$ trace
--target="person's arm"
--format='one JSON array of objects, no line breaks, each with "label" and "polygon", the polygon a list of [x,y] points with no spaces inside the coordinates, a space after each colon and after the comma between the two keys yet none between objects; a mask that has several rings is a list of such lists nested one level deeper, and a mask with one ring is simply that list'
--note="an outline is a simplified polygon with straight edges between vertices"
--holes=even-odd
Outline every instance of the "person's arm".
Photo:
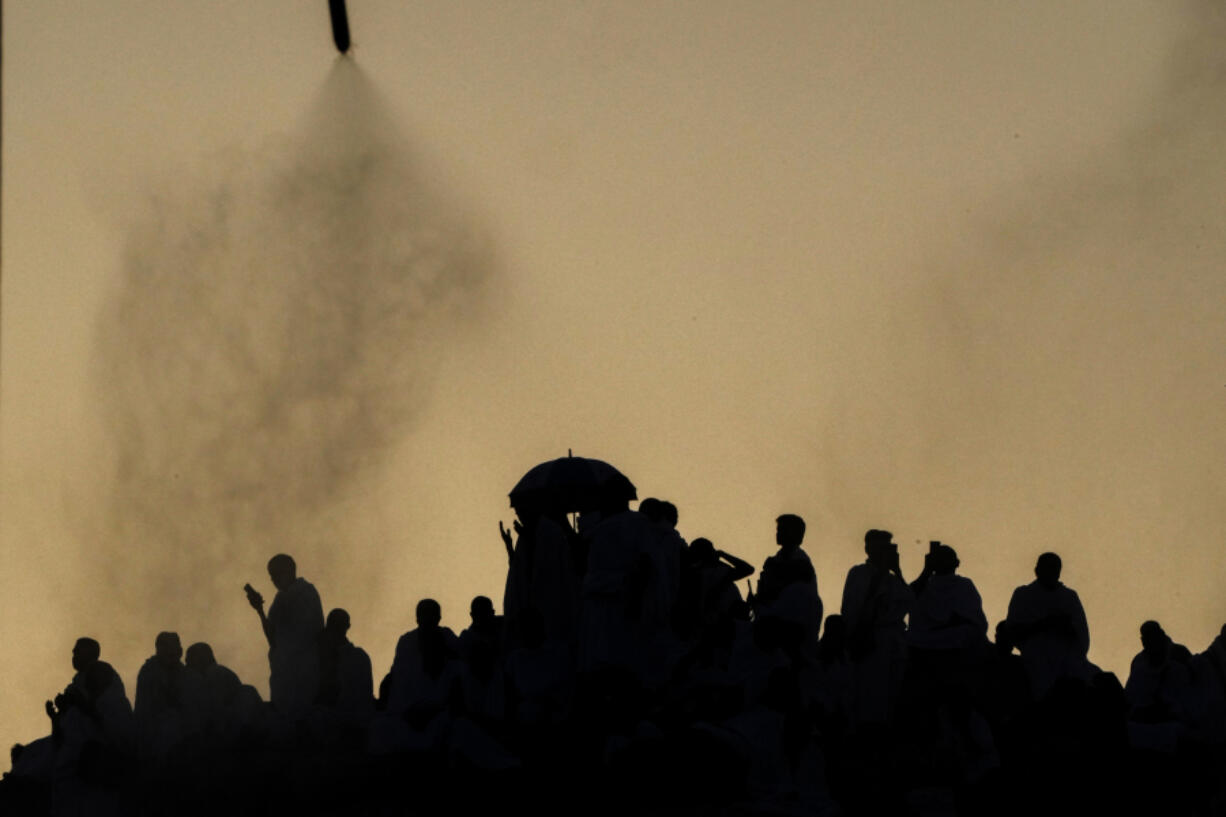
[{"label": "person's arm", "polygon": [[733,570],[731,581],[735,582],[748,577],[754,574],[755,568],[747,562],[737,557],[722,550],[717,549],[714,554],[725,561]]},{"label": "person's arm", "polygon": [[509,561],[513,558],[514,550],[512,535],[512,531],[504,527],[500,519],[499,524],[500,535],[505,547],[507,555]]},{"label": "person's arm", "polygon": [[244,586],[249,604],[255,609],[259,616],[262,628],[270,647],[274,646],[273,632],[264,609],[264,601],[262,595],[256,591],[250,584]]}]

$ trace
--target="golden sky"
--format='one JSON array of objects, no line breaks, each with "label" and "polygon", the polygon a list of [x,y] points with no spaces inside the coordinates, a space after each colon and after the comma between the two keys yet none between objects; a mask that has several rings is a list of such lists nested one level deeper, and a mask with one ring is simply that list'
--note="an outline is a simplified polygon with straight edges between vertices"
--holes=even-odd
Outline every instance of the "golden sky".
[{"label": "golden sky", "polygon": [[1226,619],[1222,495],[1226,280],[1225,11],[1211,2],[440,2],[349,0],[354,62],[337,65],[325,10],[295,0],[4,4],[2,382],[0,386],[0,721],[9,744],[44,732],[41,702],[67,683],[72,640],[92,634],[129,684],[163,628],[206,642],[246,680],[267,687],[260,632],[240,590],[247,580],[271,593],[263,565],[274,551],[291,552],[328,607],[345,606],[380,675],[419,598],[433,595],[458,631],[477,592],[500,601],[505,565],[496,523],[511,519],[505,495],[528,467],[571,450],[615,463],[648,495],[677,503],[681,531],[762,564],[780,512],[801,513],[828,612],[870,526],[892,529],[911,577],[930,538],[953,544],[995,622],[1042,550],[1058,551],[1091,619],[1091,659],[1123,675],[1147,617],[1199,652]]}]

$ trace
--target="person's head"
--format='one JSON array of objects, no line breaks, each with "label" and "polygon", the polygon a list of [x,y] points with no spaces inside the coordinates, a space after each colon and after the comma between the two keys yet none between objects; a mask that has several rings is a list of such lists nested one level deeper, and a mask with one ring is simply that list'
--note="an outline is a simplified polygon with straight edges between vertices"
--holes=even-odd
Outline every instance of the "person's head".
[{"label": "person's head", "polygon": [[1158,622],[1150,620],[1143,623],[1140,628],[1140,634],[1143,650],[1148,655],[1154,658],[1160,658],[1164,656],[1171,640]]},{"label": "person's head", "polygon": [[776,518],[776,544],[786,549],[799,547],[803,540],[805,532],[805,522],[800,516],[793,514],[783,514]]},{"label": "person's head", "polygon": [[347,611],[341,608],[335,608],[329,612],[325,624],[325,631],[332,635],[342,638],[344,638],[350,627],[350,617]]},{"label": "person's head", "polygon": [[643,515],[653,522],[662,522],[663,518],[663,504],[659,499],[652,497],[647,497],[639,502],[638,511]]},{"label": "person's head", "polygon": [[715,557],[715,550],[712,542],[708,539],[700,537],[695,539],[689,544],[688,553],[690,560],[695,564],[709,564]]},{"label": "person's head", "polygon": [[947,545],[941,544],[936,546],[932,552],[932,565],[934,572],[938,575],[953,575],[960,563],[955,550]]},{"label": "person's head", "polygon": [[82,637],[75,642],[72,654],[72,666],[74,670],[83,671],[98,661],[100,657],[100,645],[96,640],[86,637]]},{"label": "person's head", "polygon": [[429,598],[420,600],[416,607],[416,620],[419,628],[426,629],[433,629],[438,627],[441,621],[441,607],[438,602]]},{"label": "person's head", "polygon": [[1037,581],[1043,587],[1050,589],[1055,588],[1059,583],[1062,567],[1062,560],[1055,552],[1046,552],[1039,556],[1034,570]]},{"label": "person's head", "polygon": [[678,523],[679,516],[677,507],[670,501],[664,500],[660,502],[660,515],[661,521],[669,527],[675,529]]},{"label": "person's head", "polygon": [[870,562],[877,563],[888,558],[891,552],[896,552],[897,547],[892,541],[892,532],[884,530],[871,529],[866,532],[864,537],[865,547],[865,552]]},{"label": "person's head", "polygon": [[267,568],[271,580],[278,590],[283,590],[289,587],[296,579],[296,565],[291,556],[284,554],[277,554],[269,560]]},{"label": "person's head", "polygon": [[495,617],[495,610],[492,600],[488,597],[480,595],[473,598],[470,604],[470,618],[474,624],[478,624],[492,622]]},{"label": "person's head", "polygon": [[210,645],[204,642],[197,642],[187,648],[184,658],[184,663],[187,668],[202,672],[217,663]]},{"label": "person's head", "polygon": [[164,631],[157,635],[155,642],[155,655],[159,662],[168,665],[178,664],[183,654],[181,643],[178,634],[174,632]]}]

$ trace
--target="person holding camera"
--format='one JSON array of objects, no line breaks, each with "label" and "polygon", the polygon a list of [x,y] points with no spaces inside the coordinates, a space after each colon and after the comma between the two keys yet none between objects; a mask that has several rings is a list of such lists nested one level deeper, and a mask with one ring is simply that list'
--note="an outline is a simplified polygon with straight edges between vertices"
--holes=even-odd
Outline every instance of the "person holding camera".
[{"label": "person holding camera", "polygon": [[864,536],[866,561],[850,568],[845,582],[841,607],[857,689],[856,716],[860,724],[883,726],[890,723],[903,679],[907,653],[905,620],[913,601],[913,593],[901,574],[898,547],[889,531],[871,529]]}]

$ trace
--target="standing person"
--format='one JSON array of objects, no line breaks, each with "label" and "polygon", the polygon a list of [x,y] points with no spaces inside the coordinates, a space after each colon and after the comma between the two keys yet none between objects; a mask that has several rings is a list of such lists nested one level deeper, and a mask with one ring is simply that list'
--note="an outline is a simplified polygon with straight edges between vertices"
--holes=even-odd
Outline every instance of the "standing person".
[{"label": "standing person", "polygon": [[1008,639],[1018,646],[1035,701],[1043,699],[1061,677],[1088,681],[1096,668],[1086,659],[1090,640],[1086,615],[1078,594],[1061,583],[1062,560],[1056,553],[1049,552],[1039,555],[1034,568],[1035,581],[1015,589],[1010,600],[1005,623]]},{"label": "standing person", "polygon": [[281,713],[300,714],[310,706],[317,696],[319,684],[319,665],[318,638],[325,626],[320,597],[314,586],[296,574],[296,564],[290,556],[279,553],[268,562],[268,572],[277,592],[266,616],[262,596],[247,585],[248,601],[259,615],[269,646],[270,678],[270,701]]},{"label": "standing person", "polygon": [[517,645],[521,636],[521,617],[528,608],[535,608],[544,616],[549,640],[571,645],[575,640],[579,606],[580,576],[574,561],[573,535],[564,513],[522,505],[516,509],[519,518],[513,525],[516,536],[513,544],[512,532],[498,525],[510,561],[504,590],[503,607],[508,643]]},{"label": "standing person", "polygon": [[849,570],[845,583],[841,606],[857,688],[856,715],[860,724],[884,726],[890,722],[901,686],[906,661],[905,620],[913,601],[913,595],[900,570],[898,549],[889,531],[873,529],[866,532],[864,539],[867,559]]},{"label": "standing person", "polygon": [[806,528],[804,520],[799,515],[783,514],[776,519],[776,543],[779,547],[778,552],[767,558],[763,566],[754,600],[755,609],[759,618],[776,617],[802,627],[806,643],[815,646],[818,640],[823,612],[823,607],[818,590],[816,573],[808,556],[801,548]]}]

